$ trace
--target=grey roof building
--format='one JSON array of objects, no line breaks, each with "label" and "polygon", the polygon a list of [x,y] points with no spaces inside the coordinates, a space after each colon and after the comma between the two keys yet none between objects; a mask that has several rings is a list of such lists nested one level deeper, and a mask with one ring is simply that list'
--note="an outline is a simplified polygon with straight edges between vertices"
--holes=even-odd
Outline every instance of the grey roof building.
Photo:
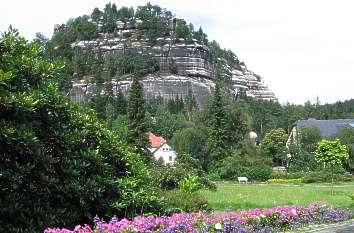
[{"label": "grey roof building", "polygon": [[342,129],[349,126],[354,127],[354,119],[343,119],[327,120],[323,120],[310,119],[306,120],[299,120],[295,122],[296,126],[301,128],[306,127],[317,127],[319,130],[322,137],[333,137],[337,135]]},{"label": "grey roof building", "polygon": [[287,143],[287,147],[292,141],[293,143],[295,139],[297,134],[297,129],[300,128],[312,127],[316,127],[318,128],[321,135],[321,137],[328,138],[335,137],[343,128],[348,127],[353,127],[354,129],[354,119],[345,119],[323,120],[309,119],[307,120],[300,120],[296,121],[294,126],[290,134]]}]

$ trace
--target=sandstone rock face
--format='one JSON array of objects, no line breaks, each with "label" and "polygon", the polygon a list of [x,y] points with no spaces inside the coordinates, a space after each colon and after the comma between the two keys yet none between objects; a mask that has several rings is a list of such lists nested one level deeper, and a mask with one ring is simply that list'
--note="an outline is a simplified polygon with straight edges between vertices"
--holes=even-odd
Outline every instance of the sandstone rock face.
[{"label": "sandstone rock face", "polygon": [[[151,99],[155,97],[162,97],[166,102],[170,99],[175,99],[177,96],[181,98],[185,99],[189,92],[193,93],[198,106],[204,107],[206,103],[206,97],[211,95],[213,89],[215,85],[212,80],[198,77],[192,77],[176,75],[164,75],[160,76],[156,75],[148,75],[142,79],[145,97],[148,99]],[[83,81],[74,83],[70,94],[71,96],[71,100],[75,102],[81,102],[85,101],[85,96],[93,94],[94,86],[91,84],[87,83]],[[132,82],[128,80],[126,81],[120,81],[112,80],[113,88],[113,93],[116,94],[119,87],[122,89],[123,93],[127,94],[129,90],[130,86]]]},{"label": "sandstone rock face", "polygon": [[[158,38],[155,44],[152,47],[147,39],[139,39],[124,38],[122,35],[127,32],[134,32],[135,28],[133,24],[126,26],[119,24],[118,36],[107,35],[101,34],[99,39],[88,41],[80,41],[76,42],[71,45],[76,53],[91,55],[100,52],[107,58],[108,56],[116,53],[149,54],[159,65],[161,72],[143,77],[142,81],[144,88],[145,96],[149,98],[161,96],[166,100],[177,97],[185,97],[189,91],[191,91],[200,107],[204,107],[206,102],[206,96],[210,95],[214,86],[214,60],[207,46],[199,44],[194,40],[188,44],[181,38]],[[231,91],[235,96],[242,92],[248,96],[263,100],[277,100],[274,94],[263,81],[261,77],[248,70],[246,66],[242,65],[239,69],[234,69],[224,63],[223,69],[232,83]],[[73,87],[70,94],[72,101],[81,102],[85,100],[85,96],[91,93],[93,88],[91,85],[81,80],[73,83]],[[112,80],[114,93],[120,85],[126,93],[129,88],[131,82],[129,80],[116,82],[115,79]],[[178,75],[171,75],[168,71],[168,59],[173,59],[176,65]]]},{"label": "sandstone rock face", "polygon": [[72,48],[74,48],[76,53],[87,54],[94,53],[99,51],[103,53],[106,57],[111,54],[117,53],[148,54],[152,56],[154,60],[158,63],[161,71],[168,71],[168,60],[169,58],[174,60],[179,74],[187,76],[196,76],[210,78],[212,77],[213,66],[213,62],[207,46],[198,44],[197,42],[190,44],[185,44],[183,38],[179,39],[172,43],[170,38],[158,38],[156,45],[150,46],[148,41],[144,39],[139,40],[135,39],[129,39],[119,38],[100,38],[94,41],[81,41],[71,44]]}]

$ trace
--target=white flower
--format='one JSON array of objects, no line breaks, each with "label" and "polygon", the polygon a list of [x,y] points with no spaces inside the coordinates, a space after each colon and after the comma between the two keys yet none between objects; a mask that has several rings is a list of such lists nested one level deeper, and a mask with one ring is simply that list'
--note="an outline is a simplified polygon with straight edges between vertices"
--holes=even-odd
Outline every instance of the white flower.
[{"label": "white flower", "polygon": [[221,230],[222,229],[222,225],[220,223],[216,223],[215,226],[216,231],[217,230]]},{"label": "white flower", "polygon": [[262,218],[265,218],[266,216],[262,214],[260,214],[261,219]]}]

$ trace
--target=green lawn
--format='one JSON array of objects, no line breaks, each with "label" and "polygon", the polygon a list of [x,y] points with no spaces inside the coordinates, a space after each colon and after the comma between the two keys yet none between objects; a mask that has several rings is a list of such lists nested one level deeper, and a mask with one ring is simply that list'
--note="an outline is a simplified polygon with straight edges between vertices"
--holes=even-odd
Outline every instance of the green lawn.
[{"label": "green lawn", "polygon": [[336,184],[334,187],[334,194],[332,197],[330,184],[306,184],[298,185],[276,184],[240,184],[233,182],[219,182],[217,191],[201,190],[200,192],[207,200],[212,208],[219,210],[228,210],[263,208],[281,205],[306,205],[318,201],[325,201],[330,204],[334,204],[338,207],[351,207],[352,201],[349,196],[350,194],[354,193],[354,183],[340,184]]}]

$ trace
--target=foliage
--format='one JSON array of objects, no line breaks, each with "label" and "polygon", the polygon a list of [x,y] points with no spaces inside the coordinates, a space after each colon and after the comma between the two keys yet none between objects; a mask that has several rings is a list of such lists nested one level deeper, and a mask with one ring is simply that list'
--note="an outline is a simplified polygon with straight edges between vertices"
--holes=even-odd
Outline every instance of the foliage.
[{"label": "foliage", "polygon": [[191,212],[204,210],[208,210],[208,204],[206,200],[199,193],[195,192],[187,192],[183,190],[175,189],[174,190],[164,191],[162,195],[165,197],[166,203],[166,205],[165,203],[167,213],[172,214],[178,212]]},{"label": "foliage", "polygon": [[270,179],[297,179],[302,178],[304,177],[306,173],[302,172],[295,172],[291,173],[285,172],[274,172],[270,175]]},{"label": "foliage", "polygon": [[[43,230],[46,225],[62,225],[71,226],[91,220],[94,214],[99,214],[103,216],[115,214],[124,216],[124,211],[113,204],[124,200],[124,191],[120,185],[133,176],[138,179],[144,176],[146,169],[139,155],[130,147],[124,144],[101,124],[97,120],[92,110],[79,111],[79,106],[70,103],[65,94],[59,92],[55,80],[56,76],[63,65],[59,63],[47,63],[41,59],[39,48],[36,43],[29,43],[23,38],[19,36],[17,31],[10,28],[9,32],[4,33],[0,40],[0,144],[0,185],[1,189],[0,198],[1,232],[37,232]],[[143,206],[134,205],[134,209],[146,210],[154,204],[150,203]]]},{"label": "foliage", "polygon": [[250,167],[249,167],[245,169],[244,176],[246,176],[249,180],[258,181],[264,181],[268,180],[272,172],[272,168],[268,165],[258,165]]},{"label": "foliage", "polygon": [[184,179],[188,177],[189,171],[187,170],[182,166],[180,166],[172,167],[168,165],[164,166],[165,165],[158,167],[156,167],[150,171],[149,177],[151,185],[155,187],[157,187],[161,189],[170,190],[175,189],[179,187],[179,182]]},{"label": "foliage", "polygon": [[302,150],[298,150],[296,153],[292,153],[292,156],[289,162],[288,167],[288,171],[291,172],[304,172],[313,171],[319,168],[318,164],[315,160],[315,158],[314,153],[310,153],[306,151]]},{"label": "foliage", "polygon": [[[168,25],[165,20],[164,17],[159,17],[165,15],[167,16],[158,5],[153,6],[149,3],[144,6],[139,6],[136,11],[136,17],[142,20],[142,22],[138,25],[137,30],[138,38],[148,38],[150,42],[150,43],[154,44],[157,38],[166,36],[169,34],[169,30]],[[170,17],[169,14],[168,17]]]},{"label": "foliage", "polygon": [[186,192],[191,193],[195,192],[201,188],[200,182],[199,181],[199,177],[194,175],[189,175],[188,177],[183,179],[184,180],[179,181],[179,189]]},{"label": "foliage", "polygon": [[[150,171],[148,177],[150,186],[157,187],[161,189],[166,190],[179,189],[181,181],[185,182],[186,186],[191,185],[189,186],[194,187],[194,180],[198,183],[197,187],[199,188],[203,187],[209,189],[216,189],[215,184],[208,179],[203,171],[198,160],[192,157],[187,154],[178,154],[176,162],[173,166],[168,165],[156,164]],[[198,177],[196,181],[196,177]]]},{"label": "foliage", "polygon": [[316,127],[302,127],[304,128],[300,128],[298,133],[299,137],[299,140],[301,149],[311,153],[315,152],[317,144],[321,139],[321,137],[319,129]]},{"label": "foliage", "polygon": [[117,201],[112,204],[113,207],[124,211],[124,217],[132,218],[139,214],[160,213],[165,207],[164,198],[160,196],[158,192],[152,188],[146,185],[144,179],[132,177],[128,179],[122,179],[117,182],[117,186],[121,190],[121,200]]},{"label": "foliage", "polygon": [[274,183],[278,183],[282,184],[285,183],[283,184],[290,183],[302,183],[304,182],[303,178],[297,178],[293,179],[270,179],[266,181],[266,182],[270,184]]},{"label": "foliage", "polygon": [[143,76],[150,73],[153,73],[159,70],[159,67],[157,63],[150,55],[146,54],[134,54],[129,52],[123,53],[125,54],[118,53],[107,56],[107,61],[105,64],[109,72],[111,77],[116,76],[127,74],[135,74],[139,76]]},{"label": "foliage", "polygon": [[171,139],[175,132],[183,128],[184,128],[184,118],[182,114],[172,114],[167,110],[163,108],[159,107],[156,112],[155,115],[152,126],[152,131],[158,135],[162,136],[167,140]]},{"label": "foliage", "polygon": [[73,41],[80,40],[89,40],[97,37],[97,26],[92,22],[89,21],[90,17],[86,16],[82,16],[74,19],[70,19],[67,23],[59,25],[55,28],[54,33],[50,41],[50,45],[53,50],[53,54],[55,57],[66,58],[72,59],[73,52],[70,46]]},{"label": "foliage", "polygon": [[219,173],[221,178],[234,180],[240,176],[247,176],[247,178],[250,174],[253,178],[254,175],[250,173],[257,172],[252,169],[257,169],[258,167],[269,166],[270,163],[269,160],[262,155],[259,150],[254,144],[254,143],[247,139],[244,139],[238,146],[238,147],[231,156],[228,157],[223,160],[219,169]]},{"label": "foliage", "polygon": [[344,163],[344,167],[349,171],[354,172],[354,128],[352,127],[346,127],[341,130],[341,132],[337,135],[337,139],[338,137],[343,145],[344,144],[348,147],[349,151],[349,159],[345,162]]},{"label": "foliage", "polygon": [[192,41],[193,33],[194,29],[192,24],[188,25],[187,24],[183,19],[177,21],[177,24],[175,32],[175,37],[178,38],[182,38],[188,42],[186,43],[191,43]]},{"label": "foliage", "polygon": [[142,85],[139,81],[137,76],[133,76],[133,81],[131,85],[129,93],[127,114],[128,118],[128,130],[129,128],[128,137],[128,142],[136,146],[144,155],[144,160],[149,163],[151,156],[148,150],[149,144],[147,135],[148,129],[146,118],[146,105],[143,94],[143,89]]},{"label": "foliage", "polygon": [[194,158],[198,159],[204,168],[206,168],[205,156],[204,147],[205,149],[206,137],[206,132],[205,134],[206,129],[201,127],[193,127],[191,128],[187,128],[181,129],[175,132],[170,142],[175,151],[179,154],[188,154],[190,155]]},{"label": "foliage", "polygon": [[112,123],[112,132],[124,142],[128,142],[129,129],[128,128],[128,119],[126,115],[118,115],[118,116]]},{"label": "foliage", "polygon": [[206,146],[207,159],[208,169],[212,170],[213,169],[218,167],[221,160],[228,156],[228,149],[226,143],[227,139],[226,134],[226,114],[225,107],[222,96],[220,85],[217,82],[215,88],[211,102],[207,109],[208,120],[207,125],[208,123],[208,136]]},{"label": "foliage", "polygon": [[237,101],[230,104],[227,108],[227,114],[226,133],[227,135],[225,143],[232,149],[239,147],[243,141],[246,136],[247,138],[250,131],[251,131],[250,126],[250,118],[247,112],[247,106],[245,102],[241,101]]},{"label": "foliage", "polygon": [[273,129],[278,128],[287,129],[286,124],[287,117],[285,110],[279,103],[274,101],[258,100],[247,98],[247,102],[249,105],[249,114],[252,118],[252,129],[258,134],[261,139],[268,133]]},{"label": "foliage", "polygon": [[315,158],[317,162],[322,163],[326,166],[326,165],[333,166],[341,166],[343,162],[349,158],[348,151],[346,145],[342,145],[339,139],[333,140],[333,141],[322,139],[318,144],[317,148],[315,152]]},{"label": "foliage", "polygon": [[173,58],[169,58],[168,61],[168,68],[170,72],[170,73],[175,74],[179,73],[178,72],[176,63],[174,59]]},{"label": "foliage", "polygon": [[273,159],[273,164],[278,165],[282,165],[285,161],[285,146],[287,138],[287,134],[286,133],[283,129],[279,128],[278,129],[274,129],[267,133],[261,142],[261,147],[263,151],[265,154]]},{"label": "foliage", "polygon": [[318,171],[320,172],[310,172],[305,174],[304,179],[304,183],[328,183],[332,181],[332,177],[333,177],[333,181],[337,182],[344,181],[352,181],[352,177],[340,174],[333,174],[330,172],[322,171]]}]

